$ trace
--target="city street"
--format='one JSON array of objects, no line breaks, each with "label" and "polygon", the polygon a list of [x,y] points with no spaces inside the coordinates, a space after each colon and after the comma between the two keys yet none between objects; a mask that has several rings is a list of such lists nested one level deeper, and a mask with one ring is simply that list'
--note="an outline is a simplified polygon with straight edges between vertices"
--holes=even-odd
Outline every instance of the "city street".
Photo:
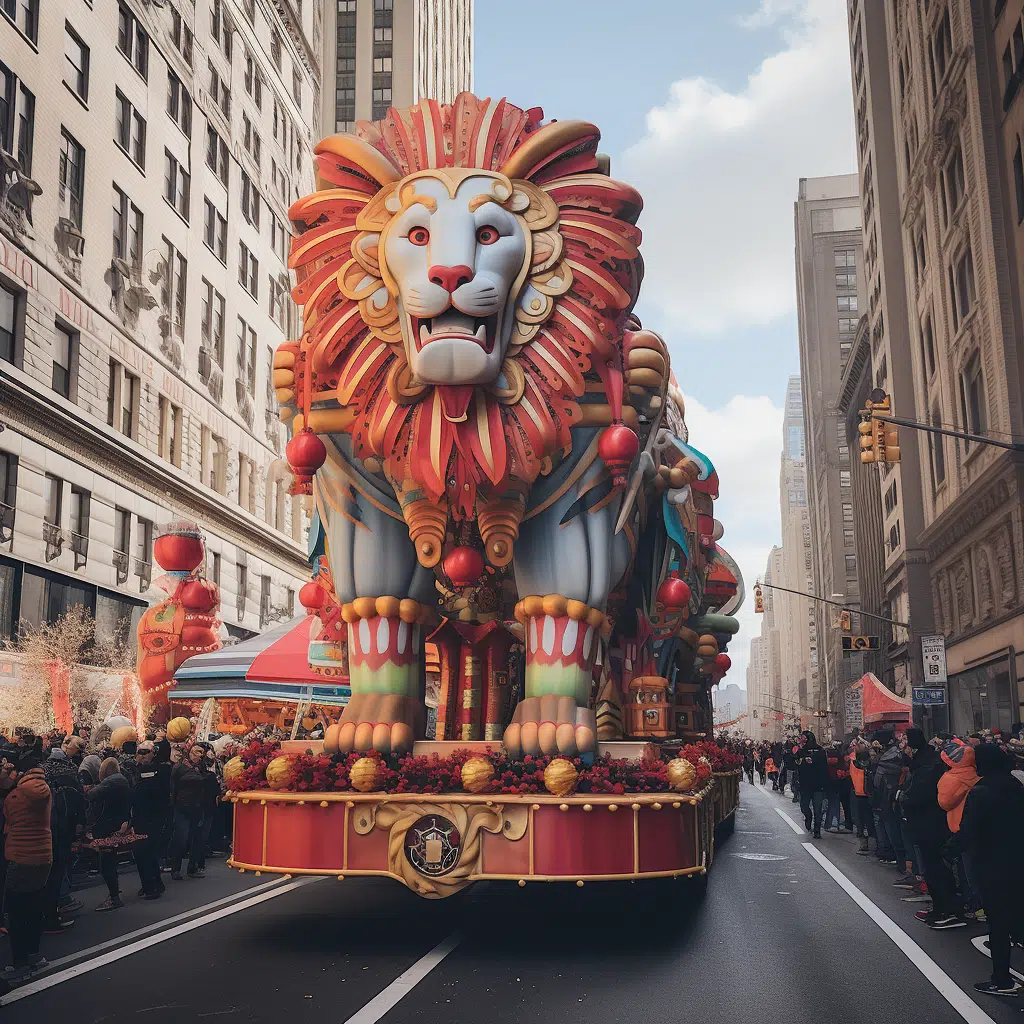
[{"label": "city street", "polygon": [[[144,1014],[156,1024],[195,1018],[279,1021],[284,1015],[358,1023],[462,1022],[472,1013],[500,1023],[545,1018],[599,1022],[658,1020],[738,1021],[761,1009],[783,1015],[788,1024],[846,1019],[870,1021],[1005,1022],[1018,1019],[1017,1001],[990,999],[980,1006],[964,991],[989,973],[989,961],[972,943],[985,926],[935,934],[913,919],[920,905],[903,903],[891,883],[894,872],[856,854],[854,838],[828,835],[812,847],[799,825],[799,809],[778,795],[744,784],[735,833],[720,846],[704,900],[690,880],[624,888],[481,885],[447,901],[427,902],[386,881],[257,878],[228,872],[218,861],[205,880],[171,883],[165,900],[146,904],[130,896],[124,911],[108,915],[91,914],[101,890],[89,890],[77,926],[64,936],[46,937],[44,949],[54,966],[3,1000],[3,1021],[15,1024],[63,1019],[68,1013],[85,1022],[125,1022]],[[123,874],[122,887],[134,895],[134,876]],[[1014,968],[1024,969],[1018,950]]]}]

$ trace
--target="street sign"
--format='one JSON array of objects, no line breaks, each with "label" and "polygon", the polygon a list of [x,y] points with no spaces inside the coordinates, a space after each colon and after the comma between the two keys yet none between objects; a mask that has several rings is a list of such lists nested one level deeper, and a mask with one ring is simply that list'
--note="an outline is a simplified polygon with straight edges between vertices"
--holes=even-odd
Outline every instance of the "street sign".
[{"label": "street sign", "polygon": [[929,685],[946,684],[948,680],[944,635],[926,635],[921,638],[922,653],[924,672],[924,682]]},{"label": "street sign", "polygon": [[845,730],[848,734],[855,728],[863,728],[863,706],[862,691],[860,687],[855,688],[851,687],[844,690],[844,710]]},{"label": "street sign", "polygon": [[945,687],[914,687],[912,691],[912,700],[914,704],[918,704],[924,706],[937,706],[946,704],[946,691]]}]

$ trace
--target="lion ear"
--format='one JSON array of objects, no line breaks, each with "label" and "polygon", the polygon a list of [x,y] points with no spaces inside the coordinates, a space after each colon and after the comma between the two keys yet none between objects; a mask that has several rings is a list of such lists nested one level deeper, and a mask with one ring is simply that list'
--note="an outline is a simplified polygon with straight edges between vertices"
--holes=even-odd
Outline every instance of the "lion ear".
[{"label": "lion ear", "polygon": [[558,220],[558,207],[550,196],[531,182],[524,180],[513,180],[513,195],[503,205],[509,210],[523,217],[531,231],[536,232],[556,224]]}]

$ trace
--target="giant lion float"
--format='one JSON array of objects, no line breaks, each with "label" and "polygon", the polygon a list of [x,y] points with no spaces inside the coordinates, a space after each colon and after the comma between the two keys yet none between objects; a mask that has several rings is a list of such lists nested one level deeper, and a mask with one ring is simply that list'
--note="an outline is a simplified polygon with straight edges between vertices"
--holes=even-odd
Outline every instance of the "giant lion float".
[{"label": "giant lion float", "polygon": [[[310,615],[310,665],[347,676],[352,696],[311,764],[270,762],[255,747],[236,769],[236,813],[245,814],[255,785],[262,805],[287,798],[290,784],[344,792],[343,851],[317,853],[307,870],[390,874],[431,895],[428,849],[460,885],[479,877],[622,877],[703,872],[709,862],[710,770],[696,744],[711,733],[710,687],[724,674],[743,586],[734,563],[717,544],[723,530],[712,514],[719,481],[711,460],[689,444],[682,401],[662,338],[642,328],[632,312],[642,277],[639,193],[610,177],[593,124],[544,120],[541,112],[463,93],[451,106],[428,100],[319,143],[316,149],[317,190],[292,206],[294,297],[304,310],[303,334],[276,352],[273,384],[293,435],[287,450],[298,491],[312,495]],[[604,871],[575,861],[542,871],[533,855],[548,820],[536,809],[552,798],[563,811],[610,805],[631,787],[644,791],[631,805],[636,822],[621,821],[624,864]],[[300,809],[325,843],[310,800],[289,816],[289,854],[275,853],[273,815],[241,826],[234,864],[276,870],[311,853],[294,835]],[[424,683],[426,671],[437,677],[438,698],[429,751],[460,795],[444,809],[416,742],[427,737]],[[691,792],[648,837],[646,809],[663,809],[657,790]],[[386,858],[374,867],[353,852],[364,837],[389,829]],[[545,792],[521,818],[508,791]],[[529,859],[493,851],[526,835]],[[435,801],[425,818],[414,806],[417,785]],[[568,847],[592,857],[596,836]],[[450,842],[467,828],[475,838],[463,848]],[[735,808],[732,796],[721,799],[721,818]],[[476,754],[468,775],[460,746]],[[471,825],[482,805],[491,818]]]}]

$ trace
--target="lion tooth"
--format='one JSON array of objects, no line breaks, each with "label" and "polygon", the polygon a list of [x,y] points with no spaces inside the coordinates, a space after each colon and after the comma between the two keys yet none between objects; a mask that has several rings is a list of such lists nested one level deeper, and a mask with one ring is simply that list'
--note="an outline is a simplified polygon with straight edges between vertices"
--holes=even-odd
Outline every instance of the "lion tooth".
[{"label": "lion tooth", "polygon": [[478,342],[482,345],[486,342],[486,324],[482,324],[476,329],[475,336]]},{"label": "lion tooth", "polygon": [[430,340],[431,336],[430,332],[425,324],[421,323],[420,325],[419,336],[421,344],[425,344]]}]

